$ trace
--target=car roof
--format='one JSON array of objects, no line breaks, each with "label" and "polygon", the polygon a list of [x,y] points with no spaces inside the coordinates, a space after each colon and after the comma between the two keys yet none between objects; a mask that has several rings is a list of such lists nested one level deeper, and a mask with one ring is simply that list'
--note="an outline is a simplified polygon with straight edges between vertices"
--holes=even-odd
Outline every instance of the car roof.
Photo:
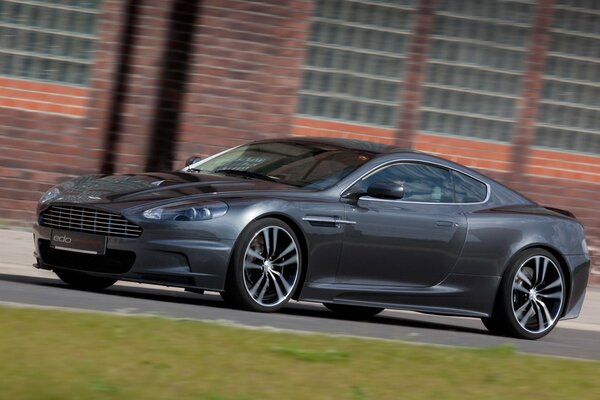
[{"label": "car roof", "polygon": [[265,140],[261,142],[286,142],[301,143],[320,144],[338,147],[350,150],[364,151],[376,154],[383,154],[400,152],[405,153],[421,153],[408,149],[401,148],[396,146],[380,143],[360,140],[328,137],[292,137],[290,138]]}]

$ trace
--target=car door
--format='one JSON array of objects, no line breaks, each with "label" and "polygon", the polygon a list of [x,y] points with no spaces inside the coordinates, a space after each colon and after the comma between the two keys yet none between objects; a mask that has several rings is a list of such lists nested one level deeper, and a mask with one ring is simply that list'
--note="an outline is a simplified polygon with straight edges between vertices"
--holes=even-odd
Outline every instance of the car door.
[{"label": "car door", "polygon": [[458,204],[454,203],[454,197],[451,171],[439,166],[415,162],[398,162],[381,168],[364,176],[345,193],[365,193],[370,185],[376,182],[400,183],[404,184],[404,196],[397,200],[377,198],[366,195],[346,204],[346,218],[352,223],[346,227],[340,262],[336,276],[336,283],[363,285],[375,285],[421,287],[432,286],[442,281],[453,268],[460,254],[465,241],[467,227],[466,218]]}]

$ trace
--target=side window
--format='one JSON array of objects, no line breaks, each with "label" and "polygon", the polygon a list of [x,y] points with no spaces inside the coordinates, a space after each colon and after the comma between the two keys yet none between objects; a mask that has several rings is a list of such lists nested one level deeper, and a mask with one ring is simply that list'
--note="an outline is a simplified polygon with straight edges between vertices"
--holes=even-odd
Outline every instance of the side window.
[{"label": "side window", "polygon": [[375,172],[360,181],[360,188],[365,191],[369,186],[375,182],[403,183],[404,187],[403,201],[443,203],[450,203],[454,201],[453,196],[452,184],[450,171],[437,167],[424,164],[414,163],[401,163],[389,166]]},{"label": "side window", "polygon": [[479,181],[456,171],[453,171],[453,176],[455,197],[455,201],[459,203],[472,203],[483,202],[487,196],[487,189],[486,185]]}]

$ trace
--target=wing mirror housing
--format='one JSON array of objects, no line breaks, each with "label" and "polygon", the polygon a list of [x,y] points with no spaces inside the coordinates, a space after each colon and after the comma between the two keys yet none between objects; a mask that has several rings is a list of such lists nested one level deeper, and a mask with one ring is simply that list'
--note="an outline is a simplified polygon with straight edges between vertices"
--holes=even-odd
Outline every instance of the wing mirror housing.
[{"label": "wing mirror housing", "polygon": [[402,199],[404,195],[404,186],[402,183],[394,182],[387,182],[375,182],[368,187],[366,194],[371,197],[391,200],[395,200]]},{"label": "wing mirror housing", "polygon": [[188,158],[187,159],[185,163],[185,167],[187,167],[197,162],[202,160],[203,159],[199,156],[197,155],[193,155]]}]

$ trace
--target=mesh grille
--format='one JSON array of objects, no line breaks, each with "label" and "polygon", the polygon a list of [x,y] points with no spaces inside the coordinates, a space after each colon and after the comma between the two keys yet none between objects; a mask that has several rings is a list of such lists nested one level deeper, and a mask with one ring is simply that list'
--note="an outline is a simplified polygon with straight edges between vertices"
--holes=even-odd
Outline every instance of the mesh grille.
[{"label": "mesh grille", "polygon": [[40,225],[64,230],[91,233],[110,236],[125,237],[139,237],[142,231],[140,227],[126,220],[123,216],[116,214],[96,209],[73,206],[51,206],[40,215]]}]

